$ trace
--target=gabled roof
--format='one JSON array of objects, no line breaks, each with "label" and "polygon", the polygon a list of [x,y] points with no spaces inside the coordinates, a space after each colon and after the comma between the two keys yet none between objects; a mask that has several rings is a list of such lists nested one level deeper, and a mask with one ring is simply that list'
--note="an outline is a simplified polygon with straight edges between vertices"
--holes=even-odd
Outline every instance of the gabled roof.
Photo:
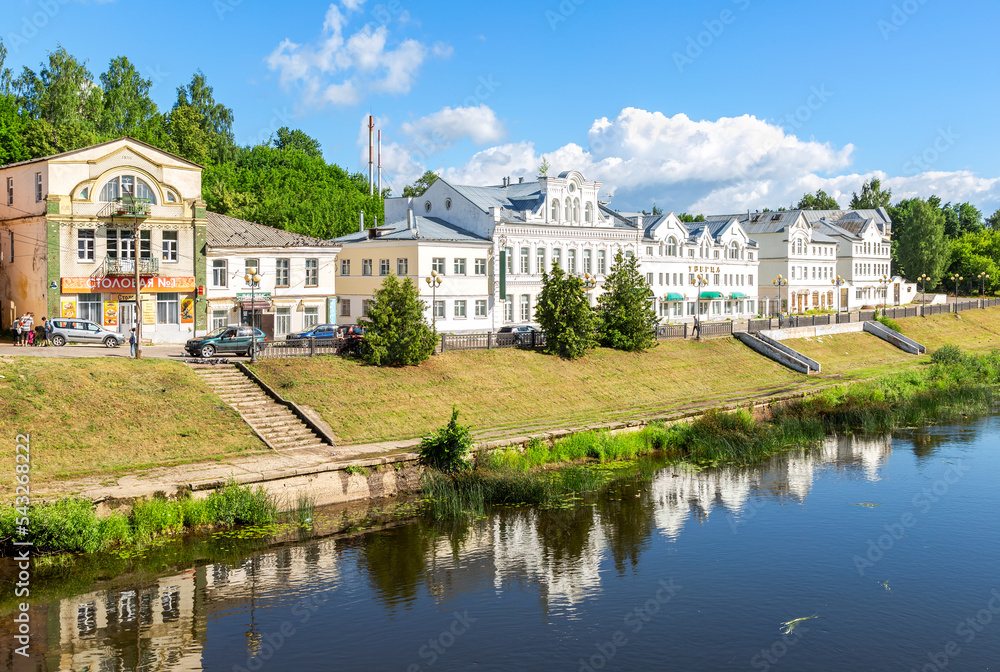
[{"label": "gabled roof", "polygon": [[87,150],[104,146],[121,141],[126,141],[133,144],[163,153],[179,161],[200,169],[205,167],[163,149],[128,136],[123,136],[108,141],[55,154],[17,162],[0,166],[1,169],[41,162],[68,156]]},{"label": "gabled roof", "polygon": [[490,242],[488,238],[481,237],[467,230],[436,217],[414,216],[414,228],[408,228],[406,219],[387,225],[377,227],[377,238],[371,239],[369,229],[356,232],[333,239],[331,243],[340,244],[355,243],[369,241],[396,241],[419,240],[433,242],[452,242],[485,243]]},{"label": "gabled roof", "polygon": [[513,184],[506,186],[484,186],[456,185],[438,178],[483,211],[488,212],[491,207],[499,207],[515,211],[535,211],[544,204],[540,182],[529,182]]},{"label": "gabled roof", "polygon": [[212,212],[206,212],[206,241],[209,247],[241,247],[256,248],[279,247],[336,247],[335,243],[328,241],[278,229],[272,227],[227,216]]}]

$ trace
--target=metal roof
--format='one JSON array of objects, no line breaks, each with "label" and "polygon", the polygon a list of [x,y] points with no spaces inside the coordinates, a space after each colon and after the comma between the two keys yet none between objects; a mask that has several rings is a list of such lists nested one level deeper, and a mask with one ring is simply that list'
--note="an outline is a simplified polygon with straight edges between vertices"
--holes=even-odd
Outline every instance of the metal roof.
[{"label": "metal roof", "polygon": [[378,233],[376,238],[370,238],[369,229],[357,232],[336,238],[332,242],[339,244],[355,243],[369,241],[398,241],[417,240],[443,242],[487,243],[489,240],[439,218],[433,217],[414,216],[414,228],[408,228],[406,219],[386,225],[377,228]]},{"label": "metal roof", "polygon": [[211,247],[334,247],[334,243],[317,238],[311,237],[240,219],[212,212],[206,212],[206,242]]},{"label": "metal roof", "polygon": [[202,170],[205,167],[166,150],[128,136],[122,136],[111,140],[55,154],[12,163],[0,166],[0,170],[13,167],[46,161],[67,156],[91,149],[107,145],[124,140],[142,147],[150,149],[166,154],[179,161]]}]

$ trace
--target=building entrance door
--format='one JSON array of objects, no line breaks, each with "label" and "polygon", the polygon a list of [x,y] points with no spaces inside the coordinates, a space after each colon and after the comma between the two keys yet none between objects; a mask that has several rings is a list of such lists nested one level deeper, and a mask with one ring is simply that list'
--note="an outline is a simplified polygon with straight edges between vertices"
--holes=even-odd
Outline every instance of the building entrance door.
[{"label": "building entrance door", "polygon": [[118,324],[120,333],[128,333],[130,329],[136,325],[136,304],[133,302],[119,302],[118,306],[119,316]]}]

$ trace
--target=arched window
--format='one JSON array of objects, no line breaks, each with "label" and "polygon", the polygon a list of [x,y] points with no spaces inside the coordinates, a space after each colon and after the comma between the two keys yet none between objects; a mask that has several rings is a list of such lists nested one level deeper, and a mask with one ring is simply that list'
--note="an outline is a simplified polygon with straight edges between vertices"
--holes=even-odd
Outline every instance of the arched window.
[{"label": "arched window", "polygon": [[593,223],[593,212],[592,203],[588,201],[585,205],[585,223]]},{"label": "arched window", "polygon": [[575,198],[573,204],[573,218],[576,223],[580,223],[580,202],[578,198]]},{"label": "arched window", "polygon": [[123,175],[111,179],[101,188],[99,201],[110,202],[122,197],[133,197],[139,199],[145,199],[153,204],[157,203],[154,190],[143,180],[133,175]]},{"label": "arched window", "polygon": [[572,223],[572,202],[570,198],[566,196],[565,201],[565,209],[564,211],[567,223]]},{"label": "arched window", "polygon": [[667,252],[668,256],[677,256],[678,252],[676,239],[672,236],[667,239]]},{"label": "arched window", "polygon": [[558,222],[560,218],[560,201],[557,199],[553,199],[552,204],[551,217],[553,221]]},{"label": "arched window", "polygon": [[739,248],[737,242],[733,241],[731,244],[729,250],[729,259],[739,259]]}]

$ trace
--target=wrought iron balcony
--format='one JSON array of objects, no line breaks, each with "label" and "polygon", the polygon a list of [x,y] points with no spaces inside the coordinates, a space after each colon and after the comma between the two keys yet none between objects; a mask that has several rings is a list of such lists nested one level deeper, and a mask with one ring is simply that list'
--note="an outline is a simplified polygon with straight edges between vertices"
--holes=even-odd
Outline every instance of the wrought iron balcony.
[{"label": "wrought iron balcony", "polygon": [[159,260],[155,258],[142,258],[137,260],[132,258],[117,258],[107,257],[100,268],[98,274],[102,276],[130,276],[135,274],[137,261],[139,265],[139,274],[145,276],[158,275],[158,264]]},{"label": "wrought iron balcony", "polygon": [[118,198],[104,206],[98,213],[98,217],[111,218],[115,217],[140,218],[146,218],[150,216],[152,202],[149,199],[127,198]]}]

